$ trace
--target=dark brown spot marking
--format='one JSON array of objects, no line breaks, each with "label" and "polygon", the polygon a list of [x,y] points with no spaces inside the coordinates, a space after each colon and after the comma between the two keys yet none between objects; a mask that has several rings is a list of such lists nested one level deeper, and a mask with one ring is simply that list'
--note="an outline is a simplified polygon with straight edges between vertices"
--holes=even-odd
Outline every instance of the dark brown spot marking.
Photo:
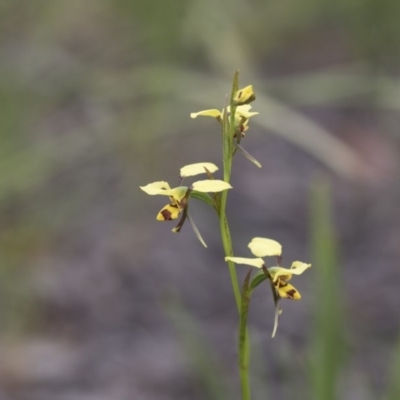
[{"label": "dark brown spot marking", "polygon": [[[169,221],[172,220],[172,212],[167,209],[161,211],[161,215],[162,215],[165,221]],[[175,208],[180,208],[175,204],[171,204],[168,206]]]},{"label": "dark brown spot marking", "polygon": [[292,289],[287,292],[286,293],[288,298],[290,299],[294,299],[295,293],[296,295],[296,290],[294,289]]},{"label": "dark brown spot marking", "polygon": [[243,91],[240,91],[238,97],[238,99],[240,99],[243,93]]},{"label": "dark brown spot marking", "polygon": [[172,215],[170,211],[168,210],[164,210],[160,212],[162,213],[161,214],[166,221],[172,220],[171,215]]}]

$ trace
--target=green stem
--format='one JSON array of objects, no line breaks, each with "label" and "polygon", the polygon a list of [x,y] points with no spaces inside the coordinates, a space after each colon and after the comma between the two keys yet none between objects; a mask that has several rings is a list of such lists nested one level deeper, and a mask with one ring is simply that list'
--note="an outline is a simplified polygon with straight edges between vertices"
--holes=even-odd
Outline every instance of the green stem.
[{"label": "green stem", "polygon": [[251,275],[252,270],[250,269],[247,275],[243,286],[241,302],[241,307],[239,319],[239,361],[242,395],[242,400],[250,400],[251,396],[249,378],[248,379],[249,371],[249,364],[250,352],[248,335],[247,322],[248,313],[249,307],[250,302],[251,290],[249,290],[249,283]]},{"label": "green stem", "polygon": [[[220,228],[222,240],[225,256],[233,256],[233,249],[230,231],[226,214],[227,191],[224,191],[221,196],[220,215],[219,213],[220,221]],[[231,261],[228,261],[228,267],[234,294],[238,311],[240,316],[241,308],[241,298],[240,289],[236,272],[235,264]]]},{"label": "green stem", "polygon": [[[250,351],[247,329],[247,311],[243,314],[243,303],[234,262],[228,261],[228,265],[231,281],[239,316],[239,342],[238,347],[240,376],[242,391],[242,400],[250,400],[250,388],[248,372],[249,357]],[[223,173],[225,182],[230,182],[234,148],[233,144],[235,125],[235,114],[236,108],[233,104],[233,97],[238,89],[238,72],[236,72],[234,78],[230,102],[230,114],[229,121],[227,110],[225,110],[222,123],[223,137]],[[219,212],[220,228],[225,256],[234,256],[230,231],[226,214],[226,207],[228,191],[221,192]],[[248,301],[244,307],[248,309]],[[245,282],[248,288],[248,278]],[[247,293],[247,289],[242,291]]]},{"label": "green stem", "polygon": [[[240,291],[235,265],[233,262],[229,261],[228,266],[235,298],[239,314],[239,365],[242,394],[242,400],[250,400],[251,398],[250,392],[249,373],[248,364],[249,366],[250,347],[247,329],[247,314],[249,299],[242,297]],[[221,196],[220,219],[220,227],[225,256],[233,256],[233,249],[229,227],[225,211],[227,198],[227,191],[223,191]]]},{"label": "green stem", "polygon": [[[227,109],[225,109],[222,122],[223,156],[223,169],[224,181],[230,183],[233,155],[233,149],[234,121],[234,115],[237,107],[233,107],[233,102],[232,100],[238,88],[238,72],[235,72],[230,100],[231,107],[230,112],[230,116],[228,117]],[[221,235],[225,254],[225,256],[233,256],[233,249],[230,231],[226,214],[226,207],[228,191],[221,192],[219,214]],[[228,266],[234,294],[239,315],[241,311],[241,295],[235,266],[233,262],[229,261]]]}]

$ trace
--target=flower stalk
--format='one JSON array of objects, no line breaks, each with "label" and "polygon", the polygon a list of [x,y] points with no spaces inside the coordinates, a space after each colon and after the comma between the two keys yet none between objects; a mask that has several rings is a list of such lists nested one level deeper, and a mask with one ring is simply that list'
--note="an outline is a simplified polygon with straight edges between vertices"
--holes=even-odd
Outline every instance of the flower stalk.
[{"label": "flower stalk", "polygon": [[250,286],[250,281],[252,270],[250,269],[245,279],[242,290],[241,307],[239,317],[239,363],[242,394],[242,399],[250,400],[250,396],[251,392],[250,388],[249,375],[250,348],[249,344],[247,324],[248,313],[250,302],[251,291]]},{"label": "flower stalk", "polygon": [[[241,295],[235,265],[232,261],[228,261],[228,267],[236,303],[239,315],[239,336],[238,351],[240,376],[243,400],[250,400],[251,398],[248,367],[249,363],[249,343],[247,331],[247,319],[248,301],[246,297]],[[230,116],[227,111],[223,113],[222,129],[223,145],[223,181],[230,183],[232,164],[234,153],[234,147],[233,143],[236,128],[235,125],[235,118],[236,106],[233,99],[238,89],[238,71],[234,76],[232,90],[230,100]],[[224,249],[225,257],[231,257],[234,255],[230,231],[226,214],[226,207],[228,191],[221,192],[219,217],[221,236]],[[250,273],[244,285],[248,288]]]},{"label": "flower stalk", "polygon": [[[233,139],[235,132],[235,119],[236,105],[233,104],[233,99],[238,89],[238,71],[236,71],[233,81],[232,90],[230,98],[230,116],[227,111],[223,113],[222,128],[223,152],[223,180],[228,183],[230,183],[233,155]],[[230,231],[226,215],[227,191],[221,193],[219,218],[220,220],[220,228],[225,257],[229,256],[233,256],[233,249]],[[233,262],[228,262],[228,266],[232,284],[235,299],[239,314],[241,310],[241,295],[235,266]]]},{"label": "flower stalk", "polygon": [[[293,275],[300,275],[312,265],[298,261],[294,261],[289,269],[281,267],[282,255],[282,245],[274,240],[255,236],[248,245],[255,258],[235,257],[233,249],[232,240],[226,210],[228,195],[228,190],[233,188],[230,184],[232,169],[233,159],[238,150],[257,167],[261,168],[261,164],[242,147],[241,142],[249,128],[249,120],[259,112],[250,111],[251,107],[250,103],[255,100],[255,94],[251,85],[239,90],[238,77],[237,71],[233,79],[232,90],[224,109],[209,109],[198,112],[191,113],[191,119],[200,116],[213,117],[222,127],[223,180],[215,179],[213,173],[219,169],[215,164],[208,162],[202,162],[188,165],[181,168],[179,176],[179,186],[172,188],[166,181],[156,181],[140,188],[148,195],[160,195],[168,198],[169,202],[159,212],[155,218],[159,221],[170,221],[180,218],[178,224],[171,230],[178,234],[187,219],[191,223],[194,232],[203,246],[207,246],[189,212],[189,204],[193,198],[202,201],[215,209],[219,219],[221,238],[239,318],[238,341],[238,361],[241,385],[242,400],[251,400],[251,394],[249,378],[250,345],[247,325],[250,302],[252,293],[266,279],[271,287],[275,310],[274,326],[272,336],[274,338],[278,325],[279,317],[281,313],[280,300],[285,299],[297,300],[301,298],[300,293],[289,282]],[[247,275],[241,288],[239,284],[235,264],[245,264],[260,270],[251,280],[251,268]],[[205,173],[208,179],[196,181],[189,185],[183,185],[183,180]],[[276,257],[277,264],[268,268],[262,257]]]}]

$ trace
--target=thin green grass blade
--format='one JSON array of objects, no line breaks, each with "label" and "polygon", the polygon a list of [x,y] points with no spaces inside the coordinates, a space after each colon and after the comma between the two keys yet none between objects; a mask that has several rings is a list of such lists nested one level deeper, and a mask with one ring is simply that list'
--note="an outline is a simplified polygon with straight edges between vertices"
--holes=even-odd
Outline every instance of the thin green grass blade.
[{"label": "thin green grass blade", "polygon": [[338,260],[337,246],[333,223],[330,185],[326,178],[319,177],[313,184],[311,192],[311,228],[313,259],[313,270],[315,278],[314,286],[316,299],[313,336],[311,348],[311,374],[312,398],[316,400],[333,400],[337,399],[336,387],[342,361],[343,348],[342,335],[342,292],[340,286],[340,266]]},{"label": "thin green grass blade", "polygon": [[391,368],[389,372],[390,378],[387,389],[387,391],[384,397],[385,400],[400,400],[400,378],[399,380],[400,372],[400,337],[398,341],[393,356],[393,360]]}]

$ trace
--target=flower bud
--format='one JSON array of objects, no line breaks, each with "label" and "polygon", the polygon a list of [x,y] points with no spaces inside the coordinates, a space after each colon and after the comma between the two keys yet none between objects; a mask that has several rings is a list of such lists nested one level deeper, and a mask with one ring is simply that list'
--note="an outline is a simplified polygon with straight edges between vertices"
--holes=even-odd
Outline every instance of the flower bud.
[{"label": "flower bud", "polygon": [[252,84],[244,88],[237,91],[234,96],[233,101],[235,105],[241,105],[248,104],[254,101],[256,99]]}]

